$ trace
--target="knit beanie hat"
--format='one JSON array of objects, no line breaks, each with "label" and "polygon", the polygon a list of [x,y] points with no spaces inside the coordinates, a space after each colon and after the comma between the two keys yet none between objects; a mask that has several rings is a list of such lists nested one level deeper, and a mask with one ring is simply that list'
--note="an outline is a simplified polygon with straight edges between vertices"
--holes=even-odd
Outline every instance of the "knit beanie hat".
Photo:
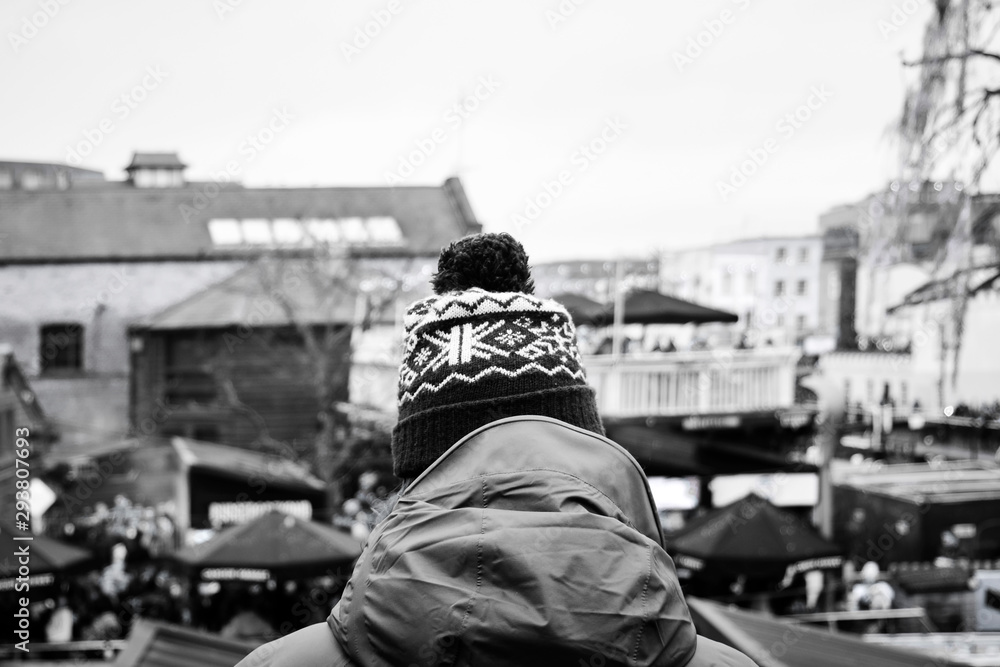
[{"label": "knit beanie hat", "polygon": [[431,282],[436,295],[411,303],[404,318],[404,346],[398,393],[399,418],[392,435],[393,472],[401,479],[414,479],[457,441],[479,427],[505,417],[520,415],[548,416],[602,435],[604,430],[597,411],[594,392],[586,382],[572,321],[565,308],[553,300],[536,298],[527,256],[521,244],[507,233],[473,235],[453,242],[440,253],[438,271]]}]

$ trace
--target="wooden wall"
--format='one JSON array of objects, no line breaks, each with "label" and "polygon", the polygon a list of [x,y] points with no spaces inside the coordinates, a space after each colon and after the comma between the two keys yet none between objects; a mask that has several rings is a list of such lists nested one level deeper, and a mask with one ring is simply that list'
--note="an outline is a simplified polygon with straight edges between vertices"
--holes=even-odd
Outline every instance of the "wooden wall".
[{"label": "wooden wall", "polygon": [[[141,434],[181,435],[256,450],[274,450],[266,443],[268,438],[301,453],[308,451],[318,427],[318,412],[316,363],[306,352],[300,337],[293,329],[250,331],[226,330],[186,330],[135,333],[143,342],[133,347],[132,398],[132,427]],[[334,400],[346,400],[349,362],[349,335],[339,336],[332,356],[340,369],[333,391]]]}]

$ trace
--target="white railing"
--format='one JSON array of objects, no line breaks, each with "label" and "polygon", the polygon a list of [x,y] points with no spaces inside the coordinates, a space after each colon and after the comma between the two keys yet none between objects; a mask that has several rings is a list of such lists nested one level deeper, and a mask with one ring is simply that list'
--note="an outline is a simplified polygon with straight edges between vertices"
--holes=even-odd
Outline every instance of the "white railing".
[{"label": "white railing", "polygon": [[636,416],[668,416],[692,414],[739,413],[790,407],[794,404],[795,369],[802,352],[792,347],[768,348],[744,350],[730,349],[686,352],[626,354],[615,360],[609,355],[592,355],[583,357],[589,383],[596,389],[598,408],[603,416],[617,417]]},{"label": "white railing", "polygon": [[[608,355],[587,355],[583,360],[589,384],[595,388],[600,414],[611,417],[636,416],[669,416],[693,414],[738,413],[791,407],[794,403],[795,367],[801,353],[797,348],[769,347],[746,350],[716,350],[687,352],[625,354],[615,361]],[[351,403],[378,408],[394,415],[399,364],[386,360],[357,360],[352,367],[350,382]]]}]

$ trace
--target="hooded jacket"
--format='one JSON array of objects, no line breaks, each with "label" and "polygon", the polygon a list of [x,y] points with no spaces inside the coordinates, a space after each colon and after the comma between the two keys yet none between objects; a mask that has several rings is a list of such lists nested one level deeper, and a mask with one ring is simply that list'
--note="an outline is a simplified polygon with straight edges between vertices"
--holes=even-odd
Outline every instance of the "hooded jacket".
[{"label": "hooded jacket", "polygon": [[392,513],[371,533],[343,595],[327,621],[261,647],[241,662],[239,667],[424,665],[495,666],[534,664],[601,667],[615,665],[751,667],[755,664],[738,651],[696,635],[671,559],[663,548],[659,522],[646,477],[630,454],[610,440],[548,417],[513,417],[488,424],[455,444],[407,488]]}]

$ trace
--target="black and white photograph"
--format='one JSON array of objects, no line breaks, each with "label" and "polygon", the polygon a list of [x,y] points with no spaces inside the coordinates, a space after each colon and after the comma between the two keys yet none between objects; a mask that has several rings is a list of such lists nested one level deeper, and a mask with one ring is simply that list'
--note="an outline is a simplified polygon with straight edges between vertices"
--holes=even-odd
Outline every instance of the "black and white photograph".
[{"label": "black and white photograph", "polygon": [[1000,5],[990,0],[714,0],[684,3],[649,0],[172,0],[4,0],[0,5],[0,623],[0,667],[428,667],[432,666],[701,667],[1000,667]]}]

